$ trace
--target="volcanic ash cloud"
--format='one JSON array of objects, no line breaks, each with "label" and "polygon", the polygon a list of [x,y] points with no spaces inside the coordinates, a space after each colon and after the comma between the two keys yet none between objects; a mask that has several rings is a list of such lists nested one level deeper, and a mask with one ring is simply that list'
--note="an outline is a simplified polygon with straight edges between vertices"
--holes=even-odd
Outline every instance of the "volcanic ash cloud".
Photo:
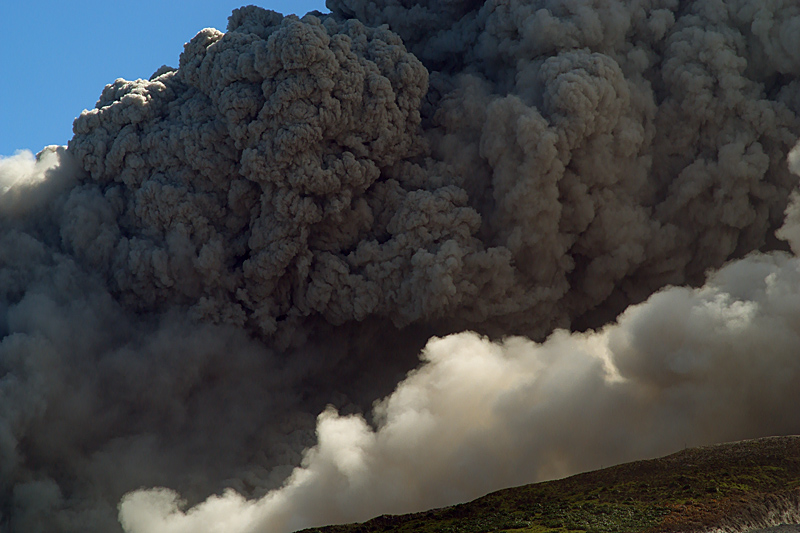
[{"label": "volcanic ash cloud", "polygon": [[720,440],[800,432],[797,406],[797,261],[800,203],[796,198],[800,93],[797,33],[800,10],[791,2],[565,1],[415,2],[330,0],[331,13],[287,17],[251,6],[233,11],[226,33],[205,28],[186,44],[178,68],[160,67],[149,80],[117,80],[104,89],[96,106],[76,119],[70,145],[0,159],[0,529],[12,532],[84,532],[277,531],[456,503],[491,490]]},{"label": "volcanic ash cloud", "polygon": [[[62,245],[84,265],[105,276],[107,285],[129,308],[158,312],[179,302],[197,319],[235,325],[284,343],[305,334],[309,317],[337,325],[378,315],[398,326],[442,320],[450,330],[471,327],[499,335],[516,332],[540,338],[557,326],[597,326],[666,283],[701,282],[705,270],[764,245],[779,224],[794,180],[782,163],[798,132],[796,73],[782,68],[783,57],[748,68],[748,48],[770,58],[770,35],[742,33],[744,10],[716,13],[702,3],[681,12],[669,2],[626,9],[621,2],[604,7],[488,2],[475,11],[442,13],[333,2],[333,16],[288,18],[252,7],[235,11],[226,33],[205,29],[187,44],[178,69],[161,68],[150,81],[118,81],[105,89],[95,109],[78,117],[69,150],[90,175],[68,198],[61,221]],[[419,33],[404,25],[421,11],[443,27]],[[347,16],[352,12],[370,24],[388,23],[405,41],[384,26],[375,30]],[[444,44],[461,47],[440,58]]]}]

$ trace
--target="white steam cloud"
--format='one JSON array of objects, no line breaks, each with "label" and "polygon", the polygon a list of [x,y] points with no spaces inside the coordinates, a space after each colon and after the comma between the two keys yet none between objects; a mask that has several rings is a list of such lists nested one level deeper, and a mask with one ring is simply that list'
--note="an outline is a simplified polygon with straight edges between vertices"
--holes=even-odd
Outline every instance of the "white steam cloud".
[{"label": "white steam cloud", "polygon": [[783,253],[755,255],[727,265],[699,289],[670,288],[653,295],[647,302],[630,308],[614,323],[593,334],[573,334],[558,330],[541,345],[517,336],[496,344],[471,332],[431,340],[422,354],[423,364],[375,407],[375,429],[358,416],[341,416],[330,408],[317,418],[318,444],[304,453],[303,465],[294,471],[283,488],[253,502],[231,492],[185,511],[179,510],[177,494],[164,490],[131,493],[123,500],[120,517],[130,533],[161,532],[280,532],[328,523],[363,520],[384,513],[403,513],[475,498],[490,490],[538,479],[548,479],[636,458],[668,453],[682,447],[775,433],[790,433],[800,428],[800,412],[791,407],[800,403],[800,359],[797,354],[800,332],[800,260]]},{"label": "white steam cloud", "polygon": [[672,451],[682,446],[800,431],[798,411],[800,251],[800,51],[797,40],[800,9],[791,1],[564,0],[410,1],[329,0],[330,13],[287,17],[252,6],[233,11],[226,33],[206,28],[187,43],[178,68],[162,67],[148,80],[116,80],[76,122],[70,145],[0,159],[0,531],[81,533],[276,532],[460,502],[495,489]]}]

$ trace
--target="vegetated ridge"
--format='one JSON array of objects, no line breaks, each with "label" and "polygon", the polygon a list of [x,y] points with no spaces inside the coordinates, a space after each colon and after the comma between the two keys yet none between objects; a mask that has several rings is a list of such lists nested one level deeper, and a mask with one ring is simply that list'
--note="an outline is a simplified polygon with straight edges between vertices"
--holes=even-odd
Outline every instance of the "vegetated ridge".
[{"label": "vegetated ridge", "polygon": [[697,532],[736,533],[783,523],[800,523],[800,436],[781,436],[687,449],[659,459],[637,461],[557,480],[501,490],[464,504],[400,516],[383,515],[364,523],[308,529],[305,533],[439,532],[443,533],[526,532],[693,533]]}]

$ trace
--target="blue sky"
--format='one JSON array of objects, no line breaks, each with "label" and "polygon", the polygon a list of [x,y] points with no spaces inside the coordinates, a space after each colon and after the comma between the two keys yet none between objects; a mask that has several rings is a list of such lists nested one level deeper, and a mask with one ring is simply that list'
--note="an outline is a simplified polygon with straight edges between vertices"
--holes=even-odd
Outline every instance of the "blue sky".
[{"label": "blue sky", "polygon": [[[72,121],[84,109],[93,107],[105,85],[120,77],[128,79],[147,78],[162,65],[178,66],[178,59],[184,44],[203,28],[213,27],[224,31],[231,11],[248,3],[242,0],[206,0],[187,2],[164,0],[140,0],[135,2],[0,0],[0,27],[5,43],[0,49],[0,155],[7,156],[22,148],[37,152],[47,144],[65,144],[72,135]],[[315,9],[325,12],[324,0],[264,0],[256,5],[284,13],[302,14]]]}]

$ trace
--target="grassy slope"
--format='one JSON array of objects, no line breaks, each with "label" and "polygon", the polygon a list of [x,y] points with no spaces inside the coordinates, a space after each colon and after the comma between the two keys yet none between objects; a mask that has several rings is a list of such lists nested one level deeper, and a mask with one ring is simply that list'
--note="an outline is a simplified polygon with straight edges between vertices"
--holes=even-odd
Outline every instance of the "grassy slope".
[{"label": "grassy slope", "polygon": [[498,491],[468,503],[440,509],[400,516],[382,516],[364,523],[309,529],[306,533],[355,533],[400,532],[474,533],[498,531],[543,533],[548,532],[646,532],[656,533],[701,531],[725,521],[728,517],[751,513],[780,501],[800,501],[800,437],[774,437],[685,450],[659,459],[634,462],[557,480]]}]

